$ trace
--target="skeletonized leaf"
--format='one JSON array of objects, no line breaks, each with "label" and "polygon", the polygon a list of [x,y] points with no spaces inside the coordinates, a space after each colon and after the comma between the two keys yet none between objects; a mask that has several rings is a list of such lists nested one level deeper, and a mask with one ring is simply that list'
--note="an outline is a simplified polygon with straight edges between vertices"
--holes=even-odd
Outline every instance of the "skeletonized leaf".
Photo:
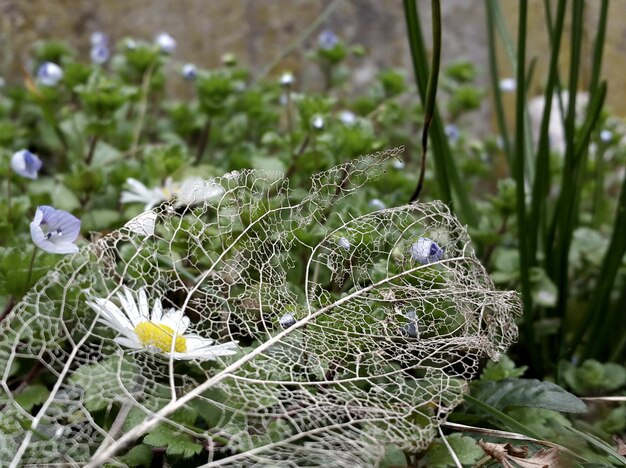
[{"label": "skeletonized leaf", "polygon": [[[36,285],[5,321],[0,332],[0,371],[17,361],[38,365],[57,381],[43,405],[27,414],[8,394],[3,417],[27,422],[32,431],[24,432],[17,423],[0,429],[16,450],[0,452],[0,460],[34,464],[65,463],[98,466],[121,457],[140,439],[186,458],[199,452],[210,466],[376,465],[384,456],[385,446],[394,445],[410,453],[425,449],[437,433],[437,427],[460,401],[481,357],[497,358],[517,336],[514,320],[521,310],[516,293],[497,291],[473,252],[465,229],[442,203],[416,204],[343,219],[332,214],[336,206],[381,172],[384,161],[400,152],[395,149],[358,159],[312,177],[309,194],[290,190],[282,174],[251,170],[230,173],[209,183],[221,186],[221,195],[186,204],[173,199],[62,261]],[[127,292],[143,307],[174,312],[179,321],[157,329],[145,324],[123,329],[124,312],[129,306]],[[236,354],[197,359],[207,347],[192,352],[191,344],[210,340],[213,346],[237,342]],[[185,447],[168,444],[164,434],[177,434],[189,443]],[[190,325],[170,336],[187,319]],[[99,312],[94,304],[110,304]]]}]

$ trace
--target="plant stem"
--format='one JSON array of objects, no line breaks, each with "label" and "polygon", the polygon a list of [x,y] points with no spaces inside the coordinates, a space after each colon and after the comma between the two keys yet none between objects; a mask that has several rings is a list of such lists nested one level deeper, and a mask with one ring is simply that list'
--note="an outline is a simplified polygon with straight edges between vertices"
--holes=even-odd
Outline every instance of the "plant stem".
[{"label": "plant stem", "polygon": [[[473,207],[469,200],[467,192],[452,156],[451,150],[435,104],[433,113],[432,128],[432,137],[433,159],[435,167],[435,173],[440,199],[449,204],[453,202],[452,195],[454,194],[455,209],[461,220],[473,226],[477,224],[477,218]],[[415,0],[403,0],[406,23],[414,73],[420,97],[425,106],[428,78],[427,57]]]},{"label": "plant stem", "polygon": [[534,332],[534,319],[530,280],[530,271],[531,263],[527,232],[527,221],[525,197],[526,185],[524,165],[525,159],[525,116],[526,86],[524,85],[525,73],[526,37],[528,0],[520,0],[519,13],[516,76],[516,128],[515,141],[514,176],[516,184],[516,206],[520,268],[520,275],[524,313],[524,321],[526,338],[531,354],[531,358],[539,373],[542,365],[535,343]]},{"label": "plant stem", "polygon": [[209,141],[212,124],[212,119],[209,117],[207,117],[207,120],[204,126],[198,142],[198,145],[195,162],[196,164],[200,163],[202,159],[207,146]]},{"label": "plant stem", "polygon": [[437,91],[437,87],[440,67],[441,51],[441,10],[439,0],[431,0],[432,12],[433,46],[431,67],[427,87],[425,112],[424,115],[424,124],[421,143],[422,147],[422,153],[420,167],[420,172],[417,186],[409,202],[416,201],[422,189],[426,167],[426,161],[429,129],[433,118]]},{"label": "plant stem", "polygon": [[88,153],[85,162],[88,167],[91,163],[93,159],[95,152],[95,151],[99,138],[97,135],[94,135],[91,140]]},{"label": "plant stem", "polygon": [[12,180],[11,173],[9,170],[7,177],[7,220],[10,224],[11,221],[12,215],[12,191],[11,182]]},{"label": "plant stem", "polygon": [[25,286],[25,290],[26,292],[30,288],[30,284],[32,276],[33,269],[37,252],[37,246],[33,246],[33,252],[32,254],[28,272],[26,281]]},{"label": "plant stem", "polygon": [[295,171],[296,167],[296,162],[301,156],[304,152],[308,145],[311,139],[311,135],[307,134],[305,138],[302,142],[297,152],[298,153],[293,154],[291,164],[285,174],[285,178],[288,179],[292,176]]},{"label": "plant stem", "polygon": [[496,116],[505,155],[508,165],[510,171],[512,167],[513,152],[507,127],[502,96],[499,81],[499,74],[497,60],[497,53],[495,39],[495,22],[493,4],[494,0],[485,0],[485,9],[487,13],[487,26],[488,36],[489,56],[490,76],[495,105]]},{"label": "plant stem", "polygon": [[294,51],[298,49],[302,44],[333,12],[340,4],[339,0],[332,1],[308,27],[304,29],[300,35],[290,44],[272,59],[268,62],[266,66],[262,68],[258,75],[256,76],[256,80],[263,78],[277,65]]}]

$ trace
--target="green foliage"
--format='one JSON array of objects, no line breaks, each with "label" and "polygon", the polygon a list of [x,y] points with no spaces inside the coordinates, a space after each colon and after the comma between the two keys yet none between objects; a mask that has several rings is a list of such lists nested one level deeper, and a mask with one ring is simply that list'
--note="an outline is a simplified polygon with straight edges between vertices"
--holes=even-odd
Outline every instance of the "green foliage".
[{"label": "green foliage", "polygon": [[131,467],[150,467],[153,455],[152,449],[148,445],[140,444],[130,449],[121,459],[126,464]]},{"label": "green foliage", "polygon": [[519,368],[515,366],[515,364],[507,355],[503,355],[498,362],[489,361],[482,372],[480,380],[483,381],[498,381],[506,379],[513,379],[522,376],[527,369],[527,366],[523,366]]},{"label": "green foliage", "polygon": [[622,365],[614,363],[607,363],[603,364],[595,360],[590,359],[584,361],[580,366],[576,366],[570,363],[563,362],[561,368],[562,375],[564,380],[571,389],[578,394],[583,395],[605,395],[618,389],[626,386],[626,368]]},{"label": "green foliage", "polygon": [[471,389],[474,396],[490,406],[502,410],[513,407],[521,406],[547,409],[555,411],[573,413],[582,413],[587,411],[586,405],[579,399],[554,383],[532,379],[507,378],[502,380],[478,382],[473,383]]},{"label": "green foliage", "polygon": [[15,400],[25,411],[30,412],[36,405],[40,405],[47,399],[50,392],[44,385],[35,384],[28,386],[23,390],[14,396]]},{"label": "green foliage", "polygon": [[[462,465],[466,465],[470,466],[477,462],[484,456],[484,452],[477,444],[476,439],[459,434],[453,434],[446,437],[448,443],[458,458]],[[437,439],[429,448],[424,459],[425,466],[436,468],[456,467],[449,450],[441,440]]]}]

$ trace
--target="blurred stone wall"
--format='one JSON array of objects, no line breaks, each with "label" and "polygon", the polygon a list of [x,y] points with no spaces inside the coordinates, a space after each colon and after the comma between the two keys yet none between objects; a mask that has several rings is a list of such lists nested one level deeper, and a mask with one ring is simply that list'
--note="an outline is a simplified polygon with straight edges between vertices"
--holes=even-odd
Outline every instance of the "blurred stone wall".
[{"label": "blurred stone wall", "polygon": [[[333,8],[331,13],[304,43],[305,47],[313,45],[320,29],[330,28],[349,43],[360,43],[368,50],[367,59],[353,63],[354,80],[358,85],[368,82],[379,68],[393,66],[403,67],[411,80],[412,74],[401,0],[61,0],[0,0],[0,73],[8,82],[20,80],[20,66],[28,63],[29,46],[38,39],[63,38],[72,43],[87,61],[91,31],[104,31],[114,42],[128,36],[149,41],[161,30],[170,33],[179,43],[173,59],[180,63],[193,62],[203,67],[217,66],[223,53],[233,52],[242,64],[258,72],[301,36],[303,31],[320,16],[326,8]],[[487,88],[489,83],[484,3],[480,0],[442,0],[443,31],[443,64],[462,58],[476,63],[478,73],[478,84]],[[610,80],[609,101],[616,112],[626,114],[626,101],[621,96],[626,86],[626,0],[612,1],[603,74]],[[542,77],[547,65],[549,49],[544,19],[542,0],[530,0],[528,57],[537,56],[539,60],[536,76]],[[294,70],[304,88],[315,88],[320,81],[316,68],[305,60],[305,48],[299,47],[279,62],[269,75],[276,75],[285,69]],[[585,61],[587,68],[591,61],[591,41],[594,35],[600,1],[586,1]],[[518,0],[502,0],[501,4],[514,38]],[[430,36],[430,0],[417,0],[424,26],[424,34]],[[476,120],[483,126],[491,120],[484,105]],[[511,73],[505,55],[501,52],[500,61],[504,76]],[[183,86],[182,80],[172,80],[175,86]],[[565,72],[568,58],[564,56],[562,65]],[[536,89],[540,89],[542,80],[536,80]],[[569,44],[568,32],[563,42]]]}]

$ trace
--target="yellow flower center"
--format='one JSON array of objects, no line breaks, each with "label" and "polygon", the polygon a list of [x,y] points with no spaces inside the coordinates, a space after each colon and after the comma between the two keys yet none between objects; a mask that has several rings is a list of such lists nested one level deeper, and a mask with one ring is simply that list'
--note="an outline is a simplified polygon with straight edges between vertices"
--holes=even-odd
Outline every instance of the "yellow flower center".
[{"label": "yellow flower center", "polygon": [[[134,331],[141,342],[146,347],[150,346],[158,348],[164,352],[169,353],[172,348],[172,343],[174,335],[174,330],[169,327],[162,324],[157,324],[147,321],[139,323],[135,328]],[[176,336],[176,341],[174,347],[174,352],[184,352],[187,350],[186,339],[180,334]]]}]

